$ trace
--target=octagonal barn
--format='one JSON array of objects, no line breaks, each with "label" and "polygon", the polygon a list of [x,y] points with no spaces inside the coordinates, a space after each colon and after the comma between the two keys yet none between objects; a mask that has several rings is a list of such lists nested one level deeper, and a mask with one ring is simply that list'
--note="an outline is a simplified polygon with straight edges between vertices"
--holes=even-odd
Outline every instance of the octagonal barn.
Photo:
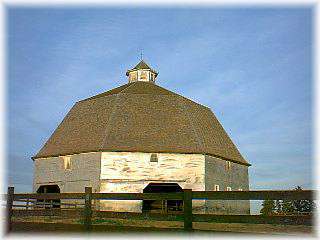
[{"label": "octagonal barn", "polygon": [[[158,74],[142,60],[137,66],[127,71],[129,83],[106,92],[83,100],[76,103],[38,153],[33,157],[34,163],[34,179],[33,188],[35,192],[83,192],[86,186],[91,186],[94,192],[175,192],[187,188],[199,191],[249,190],[248,171],[249,163],[244,159],[211,110],[180,95],[156,85],[155,80]],[[234,213],[250,213],[249,201],[194,201],[193,207],[195,212]],[[123,201],[101,201],[95,205],[101,210],[126,211],[139,212],[143,210],[156,210],[162,203],[155,201]],[[181,203],[177,201],[168,201],[165,205],[169,210],[176,211],[181,210]]]}]

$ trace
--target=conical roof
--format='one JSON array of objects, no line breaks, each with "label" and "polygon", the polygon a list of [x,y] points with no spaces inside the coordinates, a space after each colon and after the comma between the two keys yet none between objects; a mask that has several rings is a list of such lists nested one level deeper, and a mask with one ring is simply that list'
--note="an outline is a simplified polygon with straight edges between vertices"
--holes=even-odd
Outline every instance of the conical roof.
[{"label": "conical roof", "polygon": [[148,65],[147,63],[142,60],[132,69],[137,69],[135,70],[142,69],[151,69]]},{"label": "conical roof", "polygon": [[147,82],[133,82],[81,101],[75,104],[52,135],[41,149],[33,158],[39,158],[73,154],[78,153],[108,151],[117,151],[181,153],[194,153],[207,154],[243,164],[250,165],[241,155],[213,113],[210,109],[154,84]]},{"label": "conical roof", "polygon": [[157,75],[159,74],[153,69],[143,60],[141,60],[134,68],[130,69],[126,72],[127,77],[129,73],[129,72],[137,70],[146,69],[144,70],[149,70],[153,72]]}]

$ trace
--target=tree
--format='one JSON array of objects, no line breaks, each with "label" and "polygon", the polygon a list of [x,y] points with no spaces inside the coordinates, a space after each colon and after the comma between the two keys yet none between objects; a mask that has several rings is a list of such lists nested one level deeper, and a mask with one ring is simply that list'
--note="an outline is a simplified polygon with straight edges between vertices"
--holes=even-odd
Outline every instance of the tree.
[{"label": "tree", "polygon": [[[315,207],[315,205],[313,201],[309,200],[295,200],[291,202],[294,210],[294,212],[299,213],[308,213],[312,212]],[[303,189],[299,186],[298,186],[293,190],[295,190],[299,191]]]},{"label": "tree", "polygon": [[[282,201],[282,212],[287,215],[297,213],[310,213],[314,210],[315,206],[315,203],[311,200],[286,200]],[[298,186],[293,190],[300,191],[303,189],[299,186]]]},{"label": "tree", "polygon": [[288,200],[283,200],[282,203],[282,212],[287,215],[293,214],[294,210],[293,204],[292,201]]},{"label": "tree", "polygon": [[278,214],[282,214],[283,213],[283,209],[281,208],[283,208],[282,203],[283,205],[282,200],[275,200],[275,212]]},{"label": "tree", "polygon": [[[260,211],[261,215],[265,215],[280,214],[290,215],[300,213],[311,213],[316,207],[315,203],[311,200],[264,200],[262,205],[262,209]],[[293,190],[300,191],[303,189],[299,186],[298,186]]]},{"label": "tree", "polygon": [[260,211],[261,215],[266,215],[264,216],[271,215],[275,212],[275,201],[273,200],[264,200],[262,204],[262,209]]}]

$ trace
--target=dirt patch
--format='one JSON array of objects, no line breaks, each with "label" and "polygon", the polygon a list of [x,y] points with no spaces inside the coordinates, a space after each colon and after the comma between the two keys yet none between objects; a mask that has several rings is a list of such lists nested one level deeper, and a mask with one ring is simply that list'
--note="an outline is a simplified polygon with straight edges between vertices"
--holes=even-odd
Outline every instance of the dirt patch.
[{"label": "dirt patch", "polygon": [[[231,223],[194,222],[192,227],[196,231],[207,231],[236,233],[265,234],[284,234],[286,235],[313,234],[313,226],[295,225],[284,225],[262,224]],[[92,220],[93,229],[100,231],[121,231],[126,228],[130,231],[157,231],[155,230],[164,231],[183,231],[183,221],[163,221],[141,220],[120,219],[110,218],[96,218]],[[16,227],[13,231],[23,231],[24,227],[27,231],[33,229],[36,231],[40,224],[44,224],[42,231],[67,231],[73,229],[80,231],[84,230],[83,221],[78,219],[64,218],[59,218],[51,216],[41,216],[39,217],[21,217],[13,219],[15,223]],[[49,225],[54,225],[54,227]]]}]

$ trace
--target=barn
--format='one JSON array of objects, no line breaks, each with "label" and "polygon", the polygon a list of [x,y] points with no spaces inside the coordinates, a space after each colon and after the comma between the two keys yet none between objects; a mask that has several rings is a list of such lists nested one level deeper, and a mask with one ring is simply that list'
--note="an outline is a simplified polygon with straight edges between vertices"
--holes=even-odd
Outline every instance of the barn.
[{"label": "barn", "polygon": [[[156,80],[158,73],[150,67],[145,61],[141,60],[135,67],[127,71],[128,83],[92,97],[76,102],[56,129],[36,155],[32,157],[34,164],[33,192],[83,192],[86,186],[92,187],[93,192],[115,192],[120,193],[141,192],[179,192],[186,188],[198,191],[236,191],[249,190],[248,168],[250,165],[243,157],[211,110],[207,107],[157,85]],[[113,201],[102,200],[95,203],[96,208],[100,210],[136,212],[158,210],[164,203],[167,211],[180,211],[182,203],[178,201],[166,201],[165,203],[156,201],[129,200]],[[250,213],[250,206],[249,201],[213,201],[199,200],[193,202],[193,211],[201,213],[222,213],[245,214]]]}]

